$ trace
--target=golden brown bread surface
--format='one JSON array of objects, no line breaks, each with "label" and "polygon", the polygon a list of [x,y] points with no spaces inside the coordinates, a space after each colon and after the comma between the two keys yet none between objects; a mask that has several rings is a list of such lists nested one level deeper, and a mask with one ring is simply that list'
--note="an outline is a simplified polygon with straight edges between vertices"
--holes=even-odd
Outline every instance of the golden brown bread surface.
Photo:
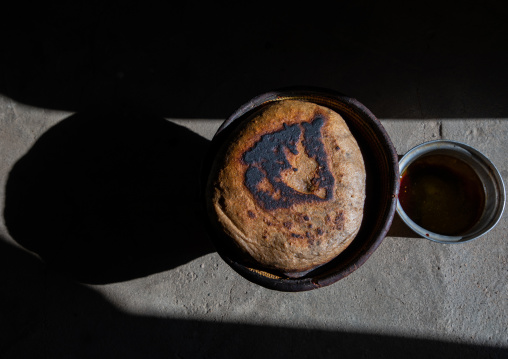
[{"label": "golden brown bread surface", "polygon": [[330,109],[309,102],[290,100],[284,100],[269,104],[242,125],[224,145],[212,168],[207,188],[208,210],[215,224],[245,252],[261,265],[287,273],[303,272],[328,262],[344,250],[355,237],[361,225],[365,195],[365,169],[362,156],[356,141],[341,116]]}]

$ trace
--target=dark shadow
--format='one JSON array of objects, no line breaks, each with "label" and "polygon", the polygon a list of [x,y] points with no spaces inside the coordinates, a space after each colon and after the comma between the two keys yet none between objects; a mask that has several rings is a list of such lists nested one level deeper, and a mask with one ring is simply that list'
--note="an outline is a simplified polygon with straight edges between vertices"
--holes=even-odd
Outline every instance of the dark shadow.
[{"label": "dark shadow", "polygon": [[397,212],[396,212],[389,230],[387,234],[388,237],[394,237],[415,238],[423,238],[421,237],[409,228],[400,217]]},{"label": "dark shadow", "polygon": [[0,357],[9,359],[36,358],[172,358],[257,358],[268,357],[291,358],[505,358],[508,354],[508,348],[455,343],[437,340],[410,338],[400,336],[325,330],[281,327],[270,325],[239,324],[214,321],[161,318],[135,315],[119,310],[101,295],[89,287],[78,284],[48,269],[36,258],[0,238],[0,273],[2,319],[0,323]]},{"label": "dark shadow", "polygon": [[4,215],[6,224],[11,235],[19,244],[41,256],[44,261],[84,282],[101,283],[130,279],[173,268],[214,250],[202,226],[198,181],[202,157],[208,146],[208,141],[187,129],[125,104],[118,110],[101,107],[66,118],[46,132],[24,156],[13,166],[7,181]]},{"label": "dark shadow", "polygon": [[338,10],[321,7],[288,6],[271,3],[269,8],[260,5],[245,7],[240,3],[223,9],[212,2],[198,6],[181,2],[163,2],[150,6],[137,2],[77,2],[28,4],[24,1],[11,2],[2,8],[2,55],[0,59],[0,92],[16,100],[40,107],[77,111],[114,98],[134,101],[168,117],[197,118],[225,118],[252,97],[270,90],[288,86],[318,86],[342,92],[363,102],[378,118],[508,118],[508,30],[502,1],[463,2],[458,6],[452,2],[424,2],[393,5],[371,0],[341,3]]}]

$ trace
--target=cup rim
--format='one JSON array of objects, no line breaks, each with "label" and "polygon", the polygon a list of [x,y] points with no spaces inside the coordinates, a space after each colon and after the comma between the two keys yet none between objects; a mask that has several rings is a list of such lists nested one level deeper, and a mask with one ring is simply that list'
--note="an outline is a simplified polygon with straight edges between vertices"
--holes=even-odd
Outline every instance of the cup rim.
[{"label": "cup rim", "polygon": [[399,182],[401,179],[406,169],[417,159],[434,151],[446,149],[457,152],[467,152],[488,169],[489,173],[491,173],[498,191],[497,206],[497,210],[488,225],[483,229],[469,234],[453,236],[444,235],[430,231],[416,224],[406,213],[401,205],[399,197],[397,199],[396,211],[405,224],[417,234],[426,239],[442,244],[463,243],[479,238],[491,231],[499,222],[504,212],[506,199],[505,185],[501,175],[494,163],[482,153],[473,147],[462,142],[451,140],[434,140],[422,143],[412,148],[403,156],[399,159]]}]

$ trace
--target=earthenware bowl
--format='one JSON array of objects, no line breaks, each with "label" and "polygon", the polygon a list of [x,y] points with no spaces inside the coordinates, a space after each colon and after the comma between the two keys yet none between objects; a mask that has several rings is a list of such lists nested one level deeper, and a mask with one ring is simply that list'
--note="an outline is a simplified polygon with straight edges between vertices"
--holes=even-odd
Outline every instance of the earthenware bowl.
[{"label": "earthenware bowl", "polygon": [[361,266],[380,245],[390,227],[395,211],[399,186],[399,176],[398,157],[389,137],[378,119],[363,105],[359,101],[332,91],[320,89],[296,88],[269,92],[258,96],[243,105],[228,118],[220,127],[213,139],[203,167],[203,189],[206,184],[212,163],[219,148],[227,139],[232,130],[243,121],[247,121],[253,112],[272,102],[292,99],[309,101],[336,111],[343,117],[357,141],[365,161],[367,185],[363,219],[359,233],[345,251],[331,261],[299,278],[289,278],[265,268],[260,267],[247,260],[221,233],[217,233],[207,216],[209,234],[220,256],[237,272],[250,281],[271,289],[291,292],[311,290],[332,284],[352,273]]}]

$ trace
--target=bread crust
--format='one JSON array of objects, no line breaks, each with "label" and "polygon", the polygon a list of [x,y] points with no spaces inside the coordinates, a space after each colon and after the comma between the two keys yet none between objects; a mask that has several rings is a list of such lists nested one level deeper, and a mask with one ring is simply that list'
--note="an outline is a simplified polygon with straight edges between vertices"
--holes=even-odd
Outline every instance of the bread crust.
[{"label": "bread crust", "polygon": [[328,108],[310,102],[291,100],[282,100],[267,105],[243,124],[222,147],[212,168],[207,188],[207,195],[209,214],[218,228],[240,248],[262,266],[290,274],[308,271],[329,261],[341,253],[352,241],[358,232],[362,221],[365,196],[366,174],[363,158],[358,144],[341,116]]}]

